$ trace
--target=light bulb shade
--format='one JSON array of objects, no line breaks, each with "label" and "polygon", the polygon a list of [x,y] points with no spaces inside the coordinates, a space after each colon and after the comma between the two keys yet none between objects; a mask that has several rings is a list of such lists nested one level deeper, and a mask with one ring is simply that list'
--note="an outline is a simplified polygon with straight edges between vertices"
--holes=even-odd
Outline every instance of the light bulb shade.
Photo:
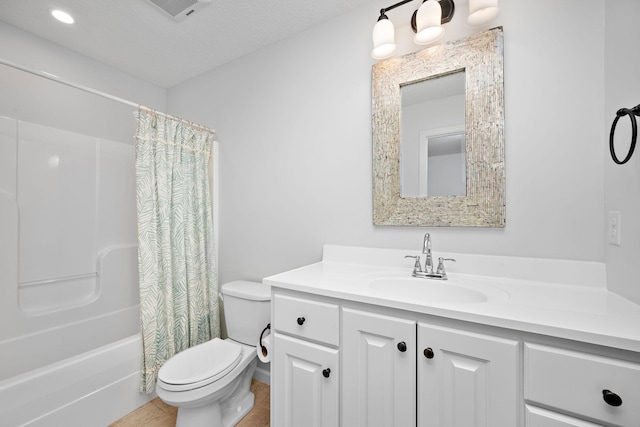
[{"label": "light bulb shade", "polygon": [[379,19],[375,25],[372,33],[373,43],[372,57],[375,59],[384,59],[390,57],[396,49],[395,38],[395,32],[393,23],[387,18]]},{"label": "light bulb shade", "polygon": [[469,0],[469,14],[467,20],[468,25],[480,25],[490,21],[496,17],[499,13],[498,0]]},{"label": "light bulb shade", "polygon": [[441,24],[442,13],[442,9],[439,2],[436,0],[427,0],[418,8],[416,15],[416,34],[414,38],[414,43],[422,45],[432,43],[440,39],[444,34],[444,29]]}]

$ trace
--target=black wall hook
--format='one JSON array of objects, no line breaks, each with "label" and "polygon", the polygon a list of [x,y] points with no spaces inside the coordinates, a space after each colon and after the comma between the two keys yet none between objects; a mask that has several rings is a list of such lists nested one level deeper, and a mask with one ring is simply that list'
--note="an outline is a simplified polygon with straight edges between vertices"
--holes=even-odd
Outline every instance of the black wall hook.
[{"label": "black wall hook", "polygon": [[[630,109],[628,108],[621,108],[616,113],[616,117],[613,122],[611,127],[609,145],[610,151],[613,161],[617,164],[624,164],[629,161],[634,152],[637,140],[637,121],[636,116],[640,116],[640,104]],[[614,135],[618,120],[622,117],[628,115],[631,121],[632,131],[631,143],[626,157],[621,161],[616,155],[614,145]]]}]

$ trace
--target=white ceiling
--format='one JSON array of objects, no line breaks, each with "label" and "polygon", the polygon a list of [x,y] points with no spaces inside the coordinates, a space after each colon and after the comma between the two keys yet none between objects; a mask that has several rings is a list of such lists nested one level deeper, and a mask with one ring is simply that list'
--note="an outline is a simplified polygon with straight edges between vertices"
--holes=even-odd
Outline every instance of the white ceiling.
[{"label": "white ceiling", "polygon": [[[181,21],[177,21],[147,0],[0,0],[0,20],[162,87],[169,88],[204,72],[309,28],[371,1],[367,0],[214,0],[207,6]],[[53,8],[60,8],[72,14],[77,22],[72,25],[62,24],[52,19],[48,10]]]}]

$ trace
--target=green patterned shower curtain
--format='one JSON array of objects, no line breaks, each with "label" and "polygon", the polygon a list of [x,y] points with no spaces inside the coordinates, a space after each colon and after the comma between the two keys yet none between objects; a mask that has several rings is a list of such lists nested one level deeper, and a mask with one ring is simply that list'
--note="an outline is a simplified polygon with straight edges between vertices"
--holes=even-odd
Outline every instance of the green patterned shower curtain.
[{"label": "green patterned shower curtain", "polygon": [[136,143],[136,169],[139,258],[140,312],[143,347],[142,375],[140,390],[147,393],[154,391],[158,371],[165,361],[180,351],[219,336],[220,328],[218,305],[218,287],[214,252],[212,214],[208,169],[214,134],[209,131],[179,120],[141,108],[135,115],[137,120]]}]

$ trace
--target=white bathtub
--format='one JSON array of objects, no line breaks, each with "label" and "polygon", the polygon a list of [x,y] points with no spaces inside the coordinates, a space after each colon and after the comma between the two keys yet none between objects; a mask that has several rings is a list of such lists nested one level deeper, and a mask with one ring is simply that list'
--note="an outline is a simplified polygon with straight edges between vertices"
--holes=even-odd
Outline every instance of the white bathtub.
[{"label": "white bathtub", "polygon": [[0,382],[0,426],[6,427],[15,426],[44,427],[58,426],[73,427],[106,426],[145,403],[155,396],[138,393],[141,347],[141,335],[136,335]]},{"label": "white bathtub", "polygon": [[152,396],[139,393],[139,375],[142,347],[139,331],[139,312],[137,290],[137,247],[124,245],[107,249],[100,254],[97,281],[97,295],[86,304],[46,314],[35,315],[19,310],[9,310],[2,315],[6,320],[31,326],[36,330],[0,341],[0,423],[0,427],[27,426],[79,426],[86,427],[107,425],[147,402]]}]

